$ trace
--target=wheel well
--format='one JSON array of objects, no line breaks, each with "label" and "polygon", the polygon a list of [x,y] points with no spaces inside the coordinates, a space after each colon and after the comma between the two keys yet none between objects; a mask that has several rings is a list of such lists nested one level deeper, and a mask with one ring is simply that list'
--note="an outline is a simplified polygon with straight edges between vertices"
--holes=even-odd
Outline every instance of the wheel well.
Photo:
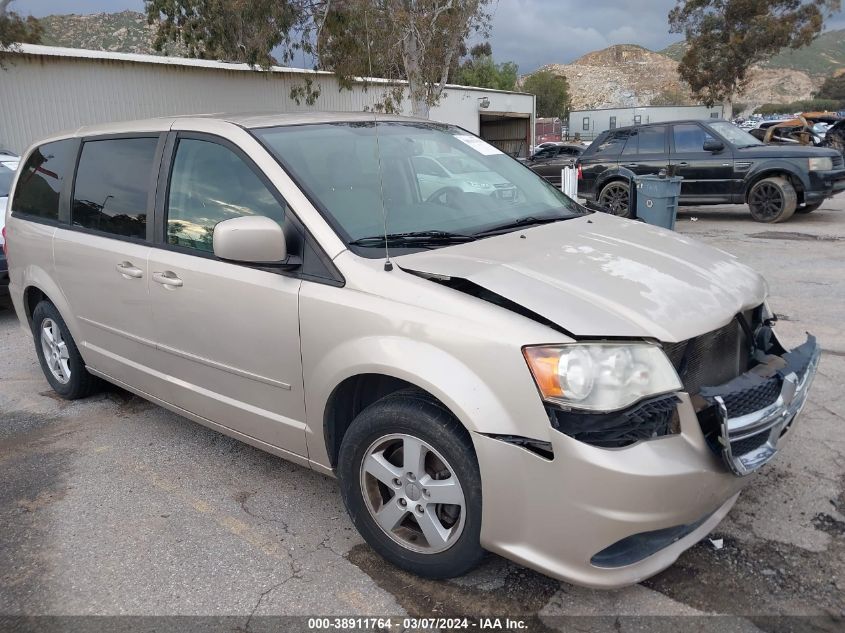
[{"label": "wheel well", "polygon": [[24,307],[26,316],[29,323],[31,324],[32,320],[32,316],[35,308],[42,300],[49,300],[49,297],[42,291],[38,287],[30,286],[24,290]]},{"label": "wheel well", "polygon": [[324,414],[324,435],[331,466],[336,467],[343,437],[353,421],[359,413],[375,402],[390,394],[410,388],[426,394],[437,402],[434,396],[406,381],[390,376],[379,374],[361,374],[346,379],[335,388],[330,397]]},{"label": "wheel well", "polygon": [[620,175],[609,177],[606,181],[602,182],[599,187],[596,196],[600,195],[603,190],[610,184],[617,182],[621,182],[630,186],[630,180]]},{"label": "wheel well", "polygon": [[804,203],[804,191],[803,184],[797,176],[786,171],[770,171],[755,176],[748,184],[744,194],[744,198],[747,203],[752,188],[759,182],[764,179],[775,177],[784,177],[795,188],[797,195],[799,205]]}]

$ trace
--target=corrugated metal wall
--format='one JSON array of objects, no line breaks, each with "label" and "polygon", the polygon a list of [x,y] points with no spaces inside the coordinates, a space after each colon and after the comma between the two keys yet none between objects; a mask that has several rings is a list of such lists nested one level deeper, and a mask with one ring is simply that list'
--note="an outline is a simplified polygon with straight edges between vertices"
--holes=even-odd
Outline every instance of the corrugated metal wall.
[{"label": "corrugated metal wall", "polygon": [[[89,124],[180,114],[224,112],[277,111],[287,112],[309,110],[361,112],[381,100],[383,91],[376,86],[365,90],[360,86],[341,91],[337,81],[331,74],[311,75],[322,92],[315,105],[297,104],[290,97],[291,88],[304,83],[302,73],[272,72],[268,73],[156,63],[145,63],[87,57],[64,57],[19,53],[6,57],[6,71],[0,70],[0,147],[20,152],[33,142],[51,134]],[[469,89],[450,88],[439,106],[432,109],[431,118],[457,124],[475,133],[479,131],[479,100],[486,95],[491,99],[497,111],[515,111],[533,115],[533,96],[510,93],[492,93]]]},{"label": "corrugated metal wall", "polygon": [[531,142],[531,118],[507,118],[488,120],[482,115],[480,127],[480,136],[506,153],[513,156],[527,156]]}]

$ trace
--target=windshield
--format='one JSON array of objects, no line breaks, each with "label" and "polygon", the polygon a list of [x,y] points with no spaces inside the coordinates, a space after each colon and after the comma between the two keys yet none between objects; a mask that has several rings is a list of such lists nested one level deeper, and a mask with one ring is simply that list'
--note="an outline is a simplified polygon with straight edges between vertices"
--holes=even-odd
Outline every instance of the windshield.
[{"label": "windshield", "polygon": [[739,147],[763,145],[765,144],[747,132],[730,123],[723,121],[710,123],[711,128],[732,144]]},{"label": "windshield", "polygon": [[[359,242],[354,249],[361,255],[374,258],[384,256],[383,243],[377,241],[378,236],[437,232],[439,240],[445,235],[466,237],[512,225],[575,217],[584,213],[581,207],[518,162],[487,143],[458,128],[434,123],[393,122],[371,122],[347,122],[278,127],[253,130],[289,173],[317,204],[346,243]],[[391,244],[391,248],[420,248],[419,243]]]},{"label": "windshield", "polygon": [[[9,169],[4,166],[0,165],[0,197],[7,197],[9,194],[13,178],[15,172]],[[4,209],[0,209],[0,215],[6,210]]]}]

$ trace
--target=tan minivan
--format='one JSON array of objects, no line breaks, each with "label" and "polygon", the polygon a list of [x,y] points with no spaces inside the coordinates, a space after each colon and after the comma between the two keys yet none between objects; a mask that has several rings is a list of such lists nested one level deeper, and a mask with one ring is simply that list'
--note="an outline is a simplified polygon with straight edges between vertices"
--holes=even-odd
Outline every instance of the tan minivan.
[{"label": "tan minivan", "polygon": [[820,354],[814,337],[790,352],[777,342],[763,278],[729,255],[668,231],[584,209],[492,145],[454,126],[398,117],[316,113],[295,115],[179,117],[85,128],[38,143],[25,154],[10,198],[6,229],[11,296],[49,383],[63,398],[84,398],[103,379],[230,436],[339,479],[344,505],[366,541],[389,561],[423,576],[441,578],[465,573],[489,550],[566,581],[600,588],[632,584],[663,569],[720,523],[753,473],[780,449],[807,397]]}]

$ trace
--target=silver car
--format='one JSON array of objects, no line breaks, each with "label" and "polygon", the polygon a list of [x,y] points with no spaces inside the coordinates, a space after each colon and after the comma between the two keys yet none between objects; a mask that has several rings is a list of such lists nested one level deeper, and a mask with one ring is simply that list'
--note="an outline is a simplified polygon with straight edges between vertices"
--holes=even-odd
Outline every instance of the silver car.
[{"label": "silver car", "polygon": [[[425,577],[440,578],[464,574],[489,550],[557,578],[588,586],[613,587],[637,582],[667,567],[722,520],[752,477],[787,441],[816,371],[820,350],[814,338],[790,351],[779,344],[762,277],[729,255],[668,231],[584,209],[495,147],[450,125],[390,116],[323,114],[181,117],[91,127],[44,140],[27,150],[13,187],[6,225],[12,301],[51,387],[64,398],[84,398],[106,380],[213,429],[338,479],[344,503],[365,540],[388,561]],[[473,163],[472,172],[449,171],[436,196],[417,169],[426,156]],[[507,184],[515,196],[490,196],[462,180]]]}]

